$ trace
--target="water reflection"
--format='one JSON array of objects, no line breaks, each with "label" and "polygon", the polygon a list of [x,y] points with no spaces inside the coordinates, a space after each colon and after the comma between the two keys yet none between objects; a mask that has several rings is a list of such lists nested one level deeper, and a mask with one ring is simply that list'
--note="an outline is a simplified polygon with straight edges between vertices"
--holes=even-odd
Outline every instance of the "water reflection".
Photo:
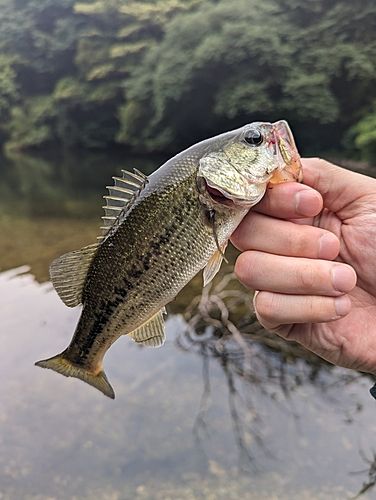
[{"label": "water reflection", "polygon": [[[259,396],[269,398],[280,409],[291,412],[291,416],[297,419],[301,417],[291,404],[295,392],[312,385],[328,403],[341,407],[342,394],[357,381],[367,378],[363,375],[349,370],[338,370],[295,343],[289,343],[265,331],[258,323],[255,317],[248,314],[250,298],[247,291],[243,290],[233,274],[228,273],[213,286],[213,282],[198,296],[193,298],[184,315],[187,322],[187,326],[184,336],[179,336],[177,342],[181,349],[191,352],[197,352],[203,359],[203,371],[204,387],[198,416],[196,420],[195,432],[197,437],[205,434],[207,426],[206,418],[208,402],[210,398],[210,379],[209,360],[213,359],[221,366],[227,382],[229,406],[233,423],[234,436],[239,448],[239,462],[242,467],[253,466],[261,449],[270,454],[270,449],[265,444],[263,437],[264,422],[258,410]],[[363,403],[353,400],[351,407],[342,407],[344,422],[353,423],[356,415],[363,410]],[[372,463],[371,461],[369,476],[373,478]],[[366,484],[369,489],[373,484],[370,479]]]},{"label": "water reflection", "polygon": [[225,266],[215,283],[201,294],[201,278],[195,278],[170,306],[166,346],[157,350],[143,349],[125,338],[114,345],[105,358],[108,374],[116,389],[117,399],[112,402],[81,382],[33,367],[35,360],[54,354],[68,344],[80,310],[65,308],[48,282],[48,264],[57,255],[95,241],[102,212],[100,200],[106,186],[120,169],[135,167],[147,173],[163,161],[84,153],[75,156],[50,159],[15,155],[0,163],[0,269],[5,270],[25,263],[31,267],[0,273],[0,340],[2,345],[0,431],[0,499],[94,498],[105,499],[225,498],[268,499],[345,499],[364,491],[362,498],[373,498],[375,481],[374,437],[375,433],[374,404],[368,393],[370,382],[366,376],[329,366],[297,345],[281,341],[263,331],[249,313],[249,297],[230,273],[232,266]]},{"label": "water reflection", "polygon": [[[117,392],[117,400],[109,400],[78,380],[68,379],[33,367],[34,360],[64,347],[73,330],[80,311],[64,307],[48,283],[39,285],[30,274],[20,274],[21,269],[0,274],[1,318],[0,338],[3,348],[0,423],[0,493],[2,498],[97,498],[102,499],[161,498],[342,499],[355,495],[368,475],[358,476],[350,473],[365,468],[358,449],[370,456],[372,448],[371,438],[375,433],[374,406],[368,395],[368,380],[344,370],[315,366],[301,358],[286,360],[288,355],[249,338],[244,341],[251,351],[250,366],[243,345],[225,335],[225,331],[207,324],[193,333],[191,319],[201,315],[200,308],[189,309],[186,317],[170,315],[167,325],[167,343],[163,349],[155,350],[138,347],[126,338],[116,343],[107,355],[106,365]],[[363,498],[372,498],[370,488]],[[222,293],[214,289],[213,296]]]},{"label": "water reflection", "polygon": [[354,472],[354,474],[360,474],[364,476],[366,473],[368,477],[366,479],[363,483],[359,491],[352,499],[357,499],[361,497],[366,492],[372,489],[376,484],[376,452],[372,450],[372,454],[370,458],[360,449],[360,454],[364,462],[367,466],[367,468],[361,471]]},{"label": "water reflection", "polygon": [[13,152],[6,157],[0,157],[0,242],[0,270],[5,270],[25,263],[29,264],[38,281],[48,280],[48,265],[54,258],[63,253],[96,241],[103,212],[103,196],[106,192],[105,186],[111,184],[112,176],[120,173],[122,168],[128,169],[137,168],[148,174],[164,160],[160,158],[150,159],[129,157],[119,153],[91,153],[86,152],[47,158]]},{"label": "water reflection", "polygon": [[98,152],[91,154],[87,152],[46,157],[34,156],[13,151],[8,153],[6,157],[1,158],[0,184],[2,203],[5,209],[9,205],[19,213],[27,211],[31,215],[45,215],[47,209],[49,215],[87,216],[93,208],[92,202],[96,201],[97,212],[100,212],[100,198],[94,199],[97,194],[104,193],[106,185],[111,184],[111,177],[120,173],[121,168],[131,169],[135,167],[148,174],[158,167],[162,159],[156,158],[124,157],[124,153],[112,154]]}]

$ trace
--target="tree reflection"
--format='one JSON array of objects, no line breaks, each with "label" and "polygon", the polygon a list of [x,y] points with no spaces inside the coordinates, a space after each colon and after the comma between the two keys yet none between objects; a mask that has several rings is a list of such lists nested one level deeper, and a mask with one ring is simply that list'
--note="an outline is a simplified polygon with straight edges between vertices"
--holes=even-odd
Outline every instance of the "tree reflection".
[{"label": "tree reflection", "polygon": [[344,372],[334,377],[329,376],[332,366],[294,342],[288,342],[264,330],[250,311],[250,299],[249,292],[244,290],[235,278],[234,273],[229,273],[217,282],[206,287],[201,295],[194,297],[184,313],[184,317],[187,323],[186,331],[178,337],[177,342],[181,349],[196,353],[202,357],[203,365],[203,390],[194,428],[195,437],[202,441],[208,433],[208,421],[207,416],[211,392],[210,375],[210,363],[212,359],[221,367],[226,379],[228,390],[228,403],[232,421],[234,437],[239,451],[239,460],[241,468],[255,467],[255,453],[259,450],[269,453],[263,441],[262,428],[262,419],[255,401],[259,401],[260,394],[285,410],[287,401],[287,409],[295,416],[290,396],[300,386],[310,384],[318,388],[321,394],[330,399],[332,395],[328,390],[335,384],[336,392],[340,394],[341,387],[349,384],[360,376],[357,372]]},{"label": "tree reflection", "polygon": [[361,497],[365,493],[371,489],[376,485],[376,454],[373,450],[371,458],[367,457],[363,450],[360,450],[359,452],[362,459],[369,466],[364,470],[351,473],[354,474],[362,474],[367,473],[367,479],[363,482],[362,486],[359,491],[352,499],[354,500]]}]

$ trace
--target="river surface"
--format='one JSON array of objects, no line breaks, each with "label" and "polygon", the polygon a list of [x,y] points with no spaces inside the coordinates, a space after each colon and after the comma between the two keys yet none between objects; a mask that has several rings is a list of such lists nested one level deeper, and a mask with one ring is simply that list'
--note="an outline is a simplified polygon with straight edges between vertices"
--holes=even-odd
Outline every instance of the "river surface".
[{"label": "river surface", "polygon": [[[375,479],[376,421],[376,403],[367,392],[372,382],[368,377],[349,370],[330,367],[291,345],[275,340],[260,330],[247,308],[236,299],[241,293],[233,279],[223,291],[224,277],[198,305],[199,279],[185,289],[169,312],[166,328],[168,340],[162,349],[140,348],[126,338],[120,339],[111,349],[105,359],[106,373],[116,392],[114,402],[85,384],[33,366],[35,361],[60,352],[69,342],[80,312],[79,308],[68,309],[59,299],[48,281],[48,262],[59,254],[93,242],[98,230],[104,187],[123,168],[137,167],[147,173],[160,163],[137,159],[125,160],[101,153],[51,160],[15,155],[0,163],[0,341],[2,345],[0,371],[0,500],[103,499],[255,499],[259,500],[349,499],[368,486],[361,499],[376,498],[372,485]],[[217,325],[218,315],[205,317],[211,294],[234,310],[229,319],[245,333],[240,339]]]}]

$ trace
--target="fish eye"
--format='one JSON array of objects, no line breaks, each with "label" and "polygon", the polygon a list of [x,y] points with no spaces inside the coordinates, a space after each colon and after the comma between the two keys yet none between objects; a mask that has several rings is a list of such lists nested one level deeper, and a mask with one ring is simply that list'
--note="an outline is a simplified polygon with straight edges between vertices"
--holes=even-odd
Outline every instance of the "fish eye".
[{"label": "fish eye", "polygon": [[254,129],[250,129],[252,130],[247,131],[244,137],[244,140],[249,144],[255,146],[259,146],[263,141],[263,136],[260,132],[260,131]]}]

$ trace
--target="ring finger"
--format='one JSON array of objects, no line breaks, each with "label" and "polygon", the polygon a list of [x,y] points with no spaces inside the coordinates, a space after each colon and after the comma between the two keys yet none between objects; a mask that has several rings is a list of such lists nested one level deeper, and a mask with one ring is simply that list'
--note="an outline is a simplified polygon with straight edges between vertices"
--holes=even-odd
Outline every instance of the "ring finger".
[{"label": "ring finger", "polygon": [[356,274],[352,267],[346,264],[325,260],[290,257],[275,255],[257,251],[245,251],[238,258],[235,265],[235,272],[241,282],[249,288],[286,294],[302,295],[337,296],[351,291],[356,283]]}]

